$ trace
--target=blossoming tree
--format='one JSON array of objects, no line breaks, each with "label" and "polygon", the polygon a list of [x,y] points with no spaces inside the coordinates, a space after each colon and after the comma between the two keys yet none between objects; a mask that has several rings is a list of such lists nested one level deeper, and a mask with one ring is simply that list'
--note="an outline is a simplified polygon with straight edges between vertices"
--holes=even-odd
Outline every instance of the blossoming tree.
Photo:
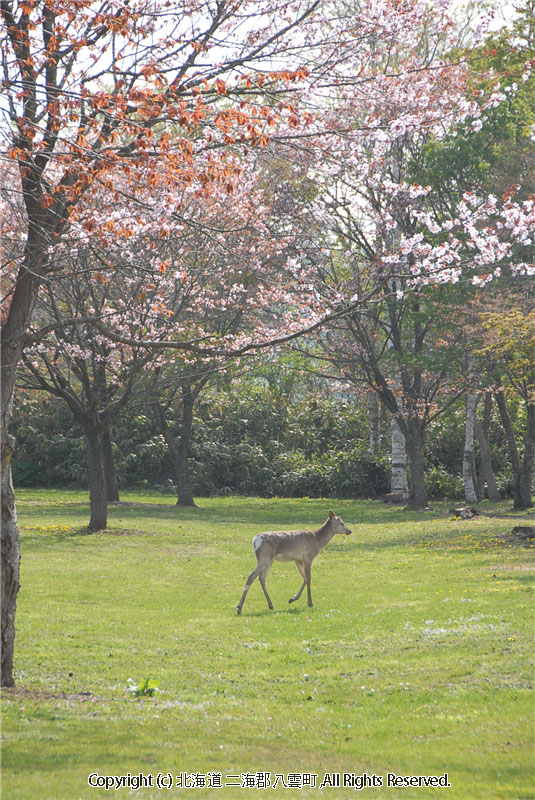
[{"label": "blossoming tree", "polygon": [[[149,314],[138,330],[113,330],[112,316],[93,322],[108,339],[125,346],[191,353],[202,359],[291,338],[351,311],[402,269],[407,286],[454,281],[468,264],[477,263],[481,282],[491,278],[498,258],[508,258],[510,252],[497,231],[500,225],[524,241],[535,213],[532,201],[498,208],[492,199],[465,197],[462,212],[452,220],[434,220],[420,202],[425,190],[406,185],[402,176],[386,179],[384,165],[406,132],[424,132],[480,114],[480,107],[466,93],[466,65],[434,60],[434,53],[452,26],[443,2],[365,0],[356,8],[320,0],[213,0],[181,0],[172,4],[151,0],[97,2],[90,0],[1,0],[5,102],[4,157],[11,180],[4,188],[4,204],[13,226],[5,234],[16,241],[6,271],[2,350],[2,684],[12,685],[14,626],[19,564],[18,534],[9,463],[14,444],[8,430],[16,369],[25,346],[41,283],[54,287],[67,261],[61,258],[62,244],[104,247],[108,252],[140,237],[150,256],[146,286],[139,291],[138,303],[152,291],[159,312]],[[277,146],[284,140],[287,153],[309,151],[315,177],[324,187],[338,173],[357,179],[348,189],[353,203],[362,184],[375,229],[395,230],[403,202],[409,203],[416,228],[403,228],[388,247],[382,247],[370,283],[358,289],[332,280],[316,246],[295,248],[292,262],[283,247],[270,263],[284,256],[283,280],[278,284],[257,280],[249,302],[274,306],[279,318],[251,331],[215,333],[191,317],[184,328],[163,334],[158,318],[173,313],[169,300],[183,280],[166,262],[165,248],[150,240],[150,227],[159,216],[163,233],[172,222],[189,219],[190,209],[216,186],[232,191],[243,175],[237,157],[246,148]],[[238,300],[247,280],[228,282],[224,270],[213,276],[203,303],[221,304],[225,293]],[[390,198],[385,210],[369,202],[376,190]],[[312,267],[319,268],[321,288],[310,279]],[[131,202],[125,219],[118,205],[122,198]],[[113,281],[112,258],[101,274]],[[531,268],[524,260],[516,264],[520,272]],[[500,102],[490,91],[488,102]]]},{"label": "blossoming tree", "polygon": [[[6,265],[3,303],[1,459],[2,467],[2,685],[11,685],[16,601],[19,570],[19,543],[9,465],[14,443],[8,431],[15,377],[41,282],[57,279],[56,250],[70,230],[81,199],[103,187],[114,193],[118,174],[135,176],[145,187],[165,175],[170,184],[208,187],[218,181],[231,185],[237,177],[224,158],[225,148],[237,141],[250,145],[263,144],[277,118],[288,110],[283,94],[280,108],[260,110],[254,99],[262,93],[278,100],[280,89],[305,76],[307,70],[296,63],[307,34],[298,43],[294,32],[312,16],[319,0],[296,2],[189,2],[163,3],[144,0],[102,3],[91,0],[68,0],[60,5],[50,0],[1,0],[3,67],[2,152],[8,178],[3,188],[6,214],[12,210],[13,229],[2,232],[18,242]],[[181,133],[171,142],[164,129],[172,121]],[[101,218],[92,231],[96,237],[107,225]],[[86,220],[85,231],[96,223]]]},{"label": "blossoming tree", "polygon": [[[326,127],[332,126],[333,136],[324,136],[317,144],[325,160],[317,175],[323,186],[310,210],[310,228],[316,230],[328,256],[319,259],[318,282],[322,282],[335,309],[347,308],[336,324],[323,327],[320,334],[325,356],[338,364],[341,376],[353,378],[357,368],[393,415],[405,438],[410,464],[410,501],[418,507],[426,504],[423,451],[425,430],[437,412],[446,407],[445,390],[452,397],[466,385],[452,387],[453,360],[462,357],[462,326],[454,319],[463,305],[463,295],[483,290],[504,273],[514,278],[535,275],[533,260],[534,198],[516,194],[515,187],[497,198],[481,180],[466,186],[466,177],[474,165],[469,161],[460,167],[465,182],[439,174],[434,185],[421,185],[413,178],[427,148],[445,149],[443,141],[448,141],[453,152],[462,140],[472,144],[495,111],[503,108],[517,85],[533,81],[529,50],[515,65],[517,83],[489,71],[475,79],[469,55],[453,63],[444,53],[455,45],[456,32],[446,9],[429,9],[414,3],[407,12],[403,32],[393,40],[380,39],[370,58],[378,77],[363,91],[346,67],[334,82],[337,102]],[[350,309],[373,286],[382,288],[369,302]]]}]

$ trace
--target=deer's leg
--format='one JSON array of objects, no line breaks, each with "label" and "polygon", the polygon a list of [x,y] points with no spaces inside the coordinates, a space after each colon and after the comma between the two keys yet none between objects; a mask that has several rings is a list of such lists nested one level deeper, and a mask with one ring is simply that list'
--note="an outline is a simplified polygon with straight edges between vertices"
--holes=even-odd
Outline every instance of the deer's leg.
[{"label": "deer's leg", "polygon": [[241,598],[237,607],[237,613],[241,615],[242,608],[248,591],[251,585],[255,579],[259,576],[261,572],[261,568],[258,563],[254,571],[249,575]]},{"label": "deer's leg", "polygon": [[271,563],[265,565],[260,574],[259,579],[270,610],[274,610],[274,607],[267,591],[265,580],[268,572],[271,566]]},{"label": "deer's leg", "polygon": [[288,601],[290,604],[298,600],[302,593],[302,592],[306,585],[306,581],[304,569],[303,564],[299,562],[295,562],[298,569],[304,580],[302,585],[298,592]]},{"label": "deer's leg", "polygon": [[308,605],[309,607],[313,607],[311,592],[311,564],[304,564],[305,575],[305,579],[307,587]]}]

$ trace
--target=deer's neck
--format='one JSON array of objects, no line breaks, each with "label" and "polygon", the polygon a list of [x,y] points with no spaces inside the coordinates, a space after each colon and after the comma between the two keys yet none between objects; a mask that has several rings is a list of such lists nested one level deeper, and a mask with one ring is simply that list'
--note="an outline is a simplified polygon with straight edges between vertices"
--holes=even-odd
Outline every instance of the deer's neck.
[{"label": "deer's neck", "polygon": [[329,519],[321,528],[317,530],[315,534],[319,545],[320,549],[326,546],[335,534],[330,523]]}]

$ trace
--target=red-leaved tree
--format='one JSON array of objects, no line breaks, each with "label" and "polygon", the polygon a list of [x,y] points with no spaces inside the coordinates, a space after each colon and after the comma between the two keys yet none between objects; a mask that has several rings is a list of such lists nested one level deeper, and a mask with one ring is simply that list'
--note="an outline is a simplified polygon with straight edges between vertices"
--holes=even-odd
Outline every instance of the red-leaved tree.
[{"label": "red-leaved tree", "polygon": [[[10,465],[14,442],[9,432],[15,373],[26,343],[27,330],[42,281],[52,286],[61,268],[56,259],[57,249],[68,235],[80,201],[104,188],[111,193],[120,190],[120,180],[126,176],[135,185],[149,186],[164,176],[169,185],[190,185],[206,190],[217,182],[231,187],[238,177],[225,158],[226,149],[237,142],[247,145],[264,144],[280,116],[296,116],[283,91],[305,77],[306,69],[297,65],[299,48],[306,44],[306,33],[299,39],[295,32],[312,16],[319,0],[292,2],[218,0],[213,3],[183,0],[170,4],[144,0],[100,2],[93,0],[1,0],[3,119],[2,154],[7,176],[3,189],[4,208],[13,225],[2,232],[16,241],[7,256],[3,297],[1,460],[2,466],[2,685],[12,685],[15,610],[19,581],[19,543]],[[269,94],[273,108],[259,108],[258,97]],[[93,232],[96,238],[108,223],[102,217]],[[170,138],[167,125],[174,124],[177,135]]]}]

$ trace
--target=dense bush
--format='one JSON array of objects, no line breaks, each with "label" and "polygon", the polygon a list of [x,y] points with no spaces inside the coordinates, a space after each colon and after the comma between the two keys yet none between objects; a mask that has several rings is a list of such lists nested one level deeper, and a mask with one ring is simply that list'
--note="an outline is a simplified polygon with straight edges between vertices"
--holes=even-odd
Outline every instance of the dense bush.
[{"label": "dense bush", "polygon": [[330,450],[322,457],[317,456],[310,458],[304,457],[302,453],[293,453],[288,456],[281,456],[279,460],[280,473],[270,486],[272,494],[287,497],[322,497],[332,495],[342,498],[359,497],[374,497],[389,491],[390,467],[387,458],[373,458],[367,453],[356,450],[351,452]]},{"label": "dense bush", "polygon": [[377,462],[368,455],[366,421],[361,409],[343,400],[316,395],[292,403],[285,401],[277,392],[249,386],[206,398],[198,405],[193,436],[191,465],[194,485],[198,494],[210,494],[227,492],[274,496],[323,496],[334,494],[343,497],[376,495],[388,489],[388,466],[384,459]]},{"label": "dense bush", "polygon": [[[316,394],[291,402],[272,389],[250,385],[228,387],[219,392],[213,391],[202,396],[196,406],[192,436],[190,466],[194,490],[197,495],[236,493],[270,496],[375,496],[388,490],[389,466],[385,458],[375,460],[369,456],[365,412],[353,403]],[[19,399],[16,418],[17,447],[14,462],[14,479],[18,485],[84,485],[86,478],[86,460],[83,436],[62,404],[45,397],[24,394]],[[150,415],[138,411],[125,416],[113,432],[114,452],[120,485],[148,485],[171,490],[174,478],[172,463],[162,436],[154,430]]]},{"label": "dense bush", "polygon": [[464,489],[463,480],[461,475],[453,475],[441,466],[434,466],[426,471],[426,488],[430,498],[437,499],[460,499],[464,497]]},{"label": "dense bush", "polygon": [[47,395],[20,394],[15,408],[14,421],[17,441],[13,459],[13,474],[16,485],[23,486],[71,486],[75,487],[84,485],[87,471],[85,445],[81,430],[73,420],[71,413],[64,404]]},{"label": "dense bush", "polygon": [[[428,473],[433,467],[440,467],[450,476],[459,476],[461,472],[464,446],[466,405],[464,398],[455,403],[446,413],[440,415],[429,428],[426,437],[426,465]],[[490,439],[492,463],[495,474],[507,473],[509,467],[505,434],[495,405],[493,405],[491,419],[491,430]],[[520,415],[519,410],[513,399],[509,401],[515,426]],[[482,416],[483,404],[481,400],[478,409],[478,414]],[[478,467],[478,449],[476,445],[476,464]]]},{"label": "dense bush", "polygon": [[[388,451],[373,459],[368,452],[367,408],[365,404],[315,391],[296,399],[288,399],[283,392],[251,382],[211,390],[201,395],[195,407],[190,456],[190,466],[194,493],[199,496],[232,493],[267,496],[305,496],[374,497],[389,491],[390,467]],[[23,393],[18,398],[15,419],[17,445],[13,461],[15,482],[20,486],[85,486],[87,469],[84,438],[64,404],[43,395]],[[174,491],[173,465],[162,435],[156,431],[149,410],[139,406],[134,411],[126,413],[112,432],[115,458],[120,485],[144,485],[167,491]],[[464,406],[460,402],[431,427],[427,441],[426,485],[431,498],[463,498],[462,479],[460,475],[464,432]],[[494,456],[498,474],[508,475],[502,446]],[[504,497],[511,493],[510,480],[504,476],[499,482]]]}]

